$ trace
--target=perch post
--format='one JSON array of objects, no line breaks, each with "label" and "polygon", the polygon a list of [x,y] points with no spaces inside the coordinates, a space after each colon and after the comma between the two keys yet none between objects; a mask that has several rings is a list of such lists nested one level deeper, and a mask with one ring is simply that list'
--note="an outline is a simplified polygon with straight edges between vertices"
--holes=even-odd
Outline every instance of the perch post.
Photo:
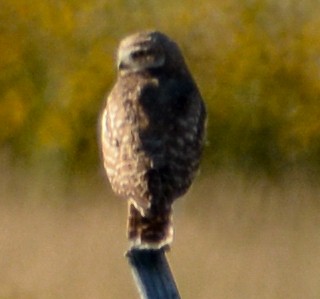
[{"label": "perch post", "polygon": [[141,299],[181,299],[166,257],[167,247],[163,247],[159,249],[143,249],[133,248],[128,251],[127,255],[133,274]]}]

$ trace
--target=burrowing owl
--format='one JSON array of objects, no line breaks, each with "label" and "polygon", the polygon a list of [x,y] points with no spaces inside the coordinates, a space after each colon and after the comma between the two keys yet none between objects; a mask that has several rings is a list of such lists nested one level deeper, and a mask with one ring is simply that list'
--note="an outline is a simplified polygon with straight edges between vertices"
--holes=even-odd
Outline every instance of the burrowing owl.
[{"label": "burrowing owl", "polygon": [[116,83],[107,99],[106,105],[101,118],[101,143],[105,170],[115,193],[129,199],[128,236],[134,247],[147,248],[159,248],[170,243],[172,239],[173,231],[171,216],[173,201],[184,194],[190,186],[197,171],[203,146],[206,111],[201,96],[176,43],[162,33],[155,31],[148,31],[135,34],[123,39],[120,44],[117,55],[118,77]]}]

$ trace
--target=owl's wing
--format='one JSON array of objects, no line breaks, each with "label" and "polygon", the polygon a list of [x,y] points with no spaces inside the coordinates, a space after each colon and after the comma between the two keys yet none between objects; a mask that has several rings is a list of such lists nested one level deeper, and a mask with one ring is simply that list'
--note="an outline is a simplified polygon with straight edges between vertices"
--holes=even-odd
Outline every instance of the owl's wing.
[{"label": "owl's wing", "polygon": [[197,88],[193,82],[189,80],[181,80],[180,78],[176,80],[171,79],[163,83],[158,90],[149,86],[142,91],[141,103],[144,110],[148,112],[150,122],[148,128],[140,133],[144,151],[152,161],[152,167],[148,172],[148,181],[150,193],[160,201],[171,206],[173,200],[182,195],[187,191],[191,184],[197,171],[203,146],[204,125],[206,116],[205,109],[201,96]]}]

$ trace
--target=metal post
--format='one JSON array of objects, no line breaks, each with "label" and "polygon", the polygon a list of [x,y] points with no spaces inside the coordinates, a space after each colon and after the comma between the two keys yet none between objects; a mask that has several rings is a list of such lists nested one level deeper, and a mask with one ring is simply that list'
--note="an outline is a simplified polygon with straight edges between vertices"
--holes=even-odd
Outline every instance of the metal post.
[{"label": "metal post", "polygon": [[132,270],[135,281],[141,297],[141,299],[181,299],[168,263],[165,252],[167,248],[163,247],[159,249],[143,249],[133,248],[126,253]]}]

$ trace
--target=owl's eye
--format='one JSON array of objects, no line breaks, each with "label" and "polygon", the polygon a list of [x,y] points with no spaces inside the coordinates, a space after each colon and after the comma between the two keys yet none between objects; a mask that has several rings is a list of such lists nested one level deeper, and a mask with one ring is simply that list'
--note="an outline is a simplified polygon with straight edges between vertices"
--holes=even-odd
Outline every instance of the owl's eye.
[{"label": "owl's eye", "polygon": [[132,58],[134,59],[138,59],[144,57],[151,56],[155,54],[153,50],[149,49],[139,49],[141,50],[134,51],[131,55]]}]

